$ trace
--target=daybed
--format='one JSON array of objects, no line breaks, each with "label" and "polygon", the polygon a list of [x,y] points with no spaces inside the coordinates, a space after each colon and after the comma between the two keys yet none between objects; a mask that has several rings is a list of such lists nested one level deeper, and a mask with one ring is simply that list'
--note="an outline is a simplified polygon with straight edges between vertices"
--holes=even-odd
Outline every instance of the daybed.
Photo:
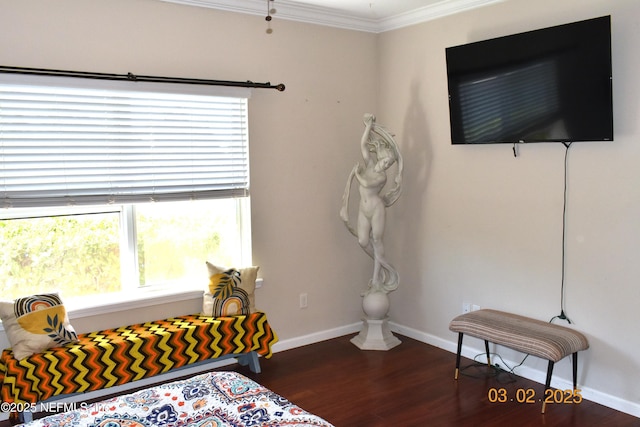
[{"label": "daybed", "polygon": [[47,349],[19,360],[14,357],[12,349],[5,349],[0,358],[0,397],[4,403],[35,403],[59,396],[98,390],[153,376],[178,368],[199,363],[210,363],[224,357],[243,357],[242,364],[249,364],[252,371],[259,372],[258,354],[267,358],[271,357],[271,346],[277,341],[277,337],[270,327],[264,313],[258,312],[247,315],[217,317],[189,315],[102,331],[78,335],[78,341],[61,346]]},{"label": "daybed", "polygon": [[256,373],[260,372],[258,354],[268,358],[272,355],[271,347],[277,340],[264,313],[256,310],[254,293],[258,267],[254,266],[239,269],[219,267],[207,262],[209,277],[208,291],[204,292],[202,313],[176,317],[78,335],[71,324],[61,298],[57,292],[27,296],[11,301],[0,301],[0,316],[12,347],[0,354],[0,398],[3,404],[3,410],[11,412],[14,420],[20,411],[24,419],[29,420],[35,403],[62,399],[74,394],[100,390],[154,376],[184,367],[210,363],[233,357]]}]

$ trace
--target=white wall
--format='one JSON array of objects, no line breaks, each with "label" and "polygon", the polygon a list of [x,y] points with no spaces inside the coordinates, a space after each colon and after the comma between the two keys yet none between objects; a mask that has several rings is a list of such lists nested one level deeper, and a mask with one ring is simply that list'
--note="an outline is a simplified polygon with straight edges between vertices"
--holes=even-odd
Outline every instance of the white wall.
[{"label": "white wall", "polygon": [[[282,340],[291,340],[359,322],[361,314],[359,294],[370,273],[371,264],[337,217],[344,183],[352,166],[358,160],[362,113],[371,111],[395,134],[405,157],[404,194],[388,212],[387,255],[401,272],[401,285],[392,298],[391,318],[396,326],[419,338],[452,349],[455,338],[447,326],[465,301],[548,320],[559,312],[563,145],[525,145],[514,160],[510,146],[452,147],[449,140],[444,48],[465,42],[609,14],[613,22],[615,143],[577,143],[570,150],[566,301],[567,314],[590,339],[592,347],[581,355],[580,385],[602,402],[640,416],[638,383],[640,340],[633,327],[639,323],[638,250],[640,194],[634,187],[639,178],[638,69],[640,3],[635,0],[514,0],[379,35],[273,20],[274,34],[266,35],[264,18],[148,0],[20,0],[0,0],[0,65],[286,83],[286,92],[255,90],[250,103],[250,128],[254,262],[260,266],[266,285],[257,292],[257,302]],[[138,312],[82,319],[80,329],[86,331],[126,318],[128,323],[197,310],[198,300],[143,309]],[[570,378],[570,364],[564,360],[555,367],[558,378]],[[545,364],[529,358],[525,364],[534,374],[546,368]],[[305,291],[309,296],[309,309],[298,309],[298,295]],[[522,356],[504,351],[505,357],[518,361]]]},{"label": "white wall", "polygon": [[[640,251],[640,181],[639,78],[640,62],[640,2],[633,0],[513,0],[380,35],[379,45],[380,99],[378,116],[394,130],[406,158],[405,193],[389,215],[387,247],[403,278],[399,290],[392,295],[392,319],[425,339],[453,350],[456,336],[448,330],[448,322],[462,310],[463,301],[547,320],[560,313],[562,213],[564,148],[563,144],[521,145],[519,158],[514,158],[511,145],[471,147],[450,145],[445,55],[445,47],[610,14],[612,18],[612,32],[615,142],[576,142],[569,151],[566,262],[566,314],[589,338],[591,348],[580,354],[579,384],[592,398],[640,416],[640,335],[633,331],[640,322],[640,264],[636,260]],[[557,363],[556,377],[571,380],[569,359]],[[529,358],[524,367],[537,370],[543,382],[546,362]],[[499,349],[509,360],[520,361],[523,356]],[[468,338],[465,342],[480,350],[481,343]]]},{"label": "white wall", "polygon": [[[250,100],[250,146],[253,246],[253,258],[265,280],[263,288],[257,291],[257,307],[267,312],[273,327],[282,340],[357,323],[361,315],[359,292],[366,283],[368,261],[341,223],[338,215],[344,183],[358,154],[363,113],[374,108],[376,103],[375,35],[274,19],[272,35],[267,35],[264,17],[237,14],[152,0],[58,0],[0,0],[0,65],[12,66],[214,79],[282,83],[287,86],[285,92],[255,89]],[[80,332],[124,322],[141,321],[198,310],[199,300],[75,320]],[[308,293],[308,309],[299,309],[299,293]],[[203,289],[207,284],[203,253]]]}]

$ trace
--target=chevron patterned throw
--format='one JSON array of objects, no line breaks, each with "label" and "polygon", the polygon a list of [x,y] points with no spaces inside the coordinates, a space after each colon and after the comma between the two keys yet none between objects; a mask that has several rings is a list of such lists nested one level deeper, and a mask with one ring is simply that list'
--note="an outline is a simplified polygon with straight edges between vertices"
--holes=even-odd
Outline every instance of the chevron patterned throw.
[{"label": "chevron patterned throw", "polygon": [[265,313],[257,312],[252,314],[218,318],[196,315],[189,315],[124,327],[78,335],[79,342],[49,349],[20,360],[14,359],[12,349],[5,349],[0,358],[0,397],[3,402],[25,402],[34,403],[58,395],[90,391],[119,385],[166,372],[189,364],[230,354],[240,354],[255,351],[268,359],[272,354],[271,347],[278,339],[268,323]]}]

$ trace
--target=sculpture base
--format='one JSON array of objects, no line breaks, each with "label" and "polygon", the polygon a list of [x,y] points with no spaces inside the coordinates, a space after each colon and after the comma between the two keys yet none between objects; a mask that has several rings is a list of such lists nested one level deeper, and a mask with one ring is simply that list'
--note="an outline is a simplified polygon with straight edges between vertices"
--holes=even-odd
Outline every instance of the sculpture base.
[{"label": "sculpture base", "polygon": [[359,348],[363,350],[379,350],[386,351],[400,344],[402,342],[391,333],[388,324],[388,317],[380,320],[364,318],[362,328],[359,334],[350,340],[351,342]]}]

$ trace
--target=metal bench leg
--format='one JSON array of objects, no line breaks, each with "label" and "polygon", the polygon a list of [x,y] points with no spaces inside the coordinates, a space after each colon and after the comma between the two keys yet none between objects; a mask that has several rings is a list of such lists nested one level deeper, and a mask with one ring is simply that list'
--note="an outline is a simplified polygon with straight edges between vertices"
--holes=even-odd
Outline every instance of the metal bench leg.
[{"label": "metal bench leg", "polygon": [[545,390],[543,400],[542,410],[541,413],[543,414],[545,413],[546,405],[546,390],[550,389],[550,384],[553,370],[554,366],[554,362],[550,360],[548,365],[547,376],[546,375]]},{"label": "metal bench leg", "polygon": [[489,348],[489,344],[487,340],[484,340],[485,345],[485,349],[487,357],[487,364],[490,368],[491,364]]},{"label": "metal bench leg", "polygon": [[458,340],[457,350],[456,363],[456,367],[454,377],[455,380],[457,380],[459,375],[459,371],[461,356],[461,352],[463,337],[463,333],[459,333]]},{"label": "metal bench leg", "polygon": [[573,361],[572,359],[573,377],[573,387],[574,391],[577,390],[577,378],[578,358],[578,354],[576,351],[572,356]]}]

